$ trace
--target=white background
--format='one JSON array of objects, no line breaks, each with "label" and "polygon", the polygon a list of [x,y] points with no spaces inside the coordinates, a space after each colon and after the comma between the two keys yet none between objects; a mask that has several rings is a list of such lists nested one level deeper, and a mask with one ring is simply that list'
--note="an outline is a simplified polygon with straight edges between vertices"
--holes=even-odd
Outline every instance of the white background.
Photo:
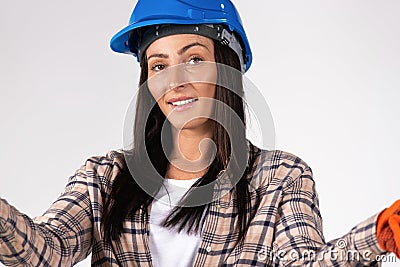
[{"label": "white background", "polygon": [[[346,233],[356,224],[378,212],[399,198],[399,156],[400,72],[400,2],[395,0],[377,1],[368,0],[304,1],[291,0],[283,1],[236,0],[253,50],[254,62],[247,75],[261,90],[272,112],[276,129],[276,148],[290,152],[302,158],[312,167],[319,195],[326,239],[330,240]],[[134,2],[130,1],[73,0],[69,1],[50,0],[22,1],[1,0],[0,9],[0,158],[1,178],[0,195],[24,213],[33,216],[41,214],[61,192],[68,178],[91,155],[104,155],[107,151],[122,147],[122,129],[126,110],[135,91],[138,80],[138,65],[133,57],[112,53],[108,46],[111,36],[127,24]],[[78,266],[90,266],[89,259]]]}]

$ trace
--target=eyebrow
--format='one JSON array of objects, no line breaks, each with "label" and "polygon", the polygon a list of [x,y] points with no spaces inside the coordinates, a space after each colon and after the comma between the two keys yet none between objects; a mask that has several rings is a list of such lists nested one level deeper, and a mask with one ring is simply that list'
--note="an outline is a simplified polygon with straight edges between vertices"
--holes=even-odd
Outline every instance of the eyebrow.
[{"label": "eyebrow", "polygon": [[[178,51],[178,55],[182,55],[184,53],[189,49],[195,46],[200,46],[205,48],[209,51],[210,51],[208,47],[203,44],[198,42],[194,42],[194,43],[189,44],[185,46]],[[155,54],[150,55],[147,59],[148,60],[153,57],[164,58],[168,58],[169,56],[167,54],[157,53]]]}]

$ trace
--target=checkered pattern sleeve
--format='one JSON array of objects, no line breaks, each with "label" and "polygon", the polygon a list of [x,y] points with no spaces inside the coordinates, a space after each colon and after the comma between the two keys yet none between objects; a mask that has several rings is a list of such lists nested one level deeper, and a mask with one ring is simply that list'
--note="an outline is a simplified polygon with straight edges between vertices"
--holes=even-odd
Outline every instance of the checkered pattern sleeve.
[{"label": "checkered pattern sleeve", "polygon": [[311,168],[307,167],[301,175],[294,179],[289,179],[283,190],[282,199],[278,209],[279,218],[275,230],[276,237],[273,246],[276,263],[280,266],[379,266],[382,264],[377,260],[381,254],[386,253],[378,245],[375,232],[377,214],[357,225],[348,233],[340,238],[325,243],[322,231],[322,221],[318,206],[318,199],[312,174]]},{"label": "checkered pattern sleeve", "polygon": [[86,178],[85,164],[70,178],[64,191],[46,212],[41,216],[32,219],[21,213],[15,208],[6,202],[6,200],[0,198],[0,261],[6,265],[11,266],[71,266],[77,262],[87,257],[91,250],[92,217],[90,201],[88,194],[88,184]]},{"label": "checkered pattern sleeve", "polygon": [[[244,241],[237,245],[237,206],[238,200],[231,190],[219,199],[210,203],[202,234],[202,240],[192,266],[380,266],[377,256],[387,253],[378,246],[376,238],[376,225],[377,214],[360,223],[340,238],[325,242],[322,231],[322,222],[317,195],[311,169],[306,163],[297,157],[288,153],[276,151],[263,151],[250,181],[251,189],[251,208],[247,209],[252,216]],[[111,242],[104,242],[104,232],[101,223],[103,206],[110,194],[113,182],[122,169],[124,163],[122,154],[112,150],[106,157],[92,157],[70,177],[63,193],[43,215],[32,219],[20,212],[0,198],[0,262],[10,266],[71,266],[87,257],[92,251],[92,266],[153,266],[149,246],[149,219],[141,208],[125,218],[120,238]]]}]

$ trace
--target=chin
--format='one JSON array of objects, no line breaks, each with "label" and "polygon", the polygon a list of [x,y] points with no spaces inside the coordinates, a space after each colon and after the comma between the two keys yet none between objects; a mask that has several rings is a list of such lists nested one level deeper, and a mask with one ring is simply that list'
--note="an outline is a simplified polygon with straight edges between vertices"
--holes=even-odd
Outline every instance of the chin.
[{"label": "chin", "polygon": [[186,123],[183,121],[178,121],[176,120],[172,121],[170,120],[171,125],[176,129],[189,130],[198,130],[202,131],[207,130],[212,127],[212,124],[210,120],[205,118],[197,118]]}]

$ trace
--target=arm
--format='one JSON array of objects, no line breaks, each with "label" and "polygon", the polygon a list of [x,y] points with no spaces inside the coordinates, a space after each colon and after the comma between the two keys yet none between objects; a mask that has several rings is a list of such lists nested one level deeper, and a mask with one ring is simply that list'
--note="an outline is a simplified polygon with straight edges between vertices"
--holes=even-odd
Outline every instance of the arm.
[{"label": "arm", "polygon": [[3,199],[0,198],[0,262],[6,265],[13,266],[19,266],[23,265],[32,266],[71,266],[87,257],[91,249],[92,215],[86,179],[86,166],[84,165],[70,178],[64,191],[61,195],[43,215],[32,219],[21,213]]},{"label": "arm", "polygon": [[274,244],[276,261],[282,266],[353,266],[358,265],[375,266],[379,264],[375,260],[377,255],[385,253],[378,245],[376,237],[376,215],[357,225],[348,233],[340,238],[325,243],[322,232],[322,219],[319,210],[318,203],[318,199],[312,174],[311,168],[307,167],[300,176],[288,182],[284,189],[281,204],[278,212],[280,216],[276,228],[276,238]]}]

